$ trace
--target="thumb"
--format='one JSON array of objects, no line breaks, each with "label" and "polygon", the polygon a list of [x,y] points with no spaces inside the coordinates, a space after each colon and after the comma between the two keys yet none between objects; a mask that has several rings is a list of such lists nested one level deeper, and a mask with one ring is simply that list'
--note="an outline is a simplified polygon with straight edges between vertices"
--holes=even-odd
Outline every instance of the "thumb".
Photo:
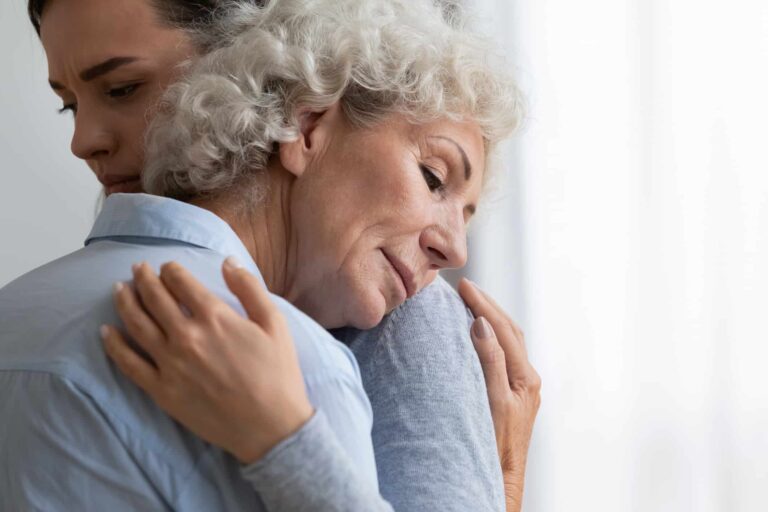
[{"label": "thumb", "polygon": [[222,268],[223,277],[229,289],[240,301],[249,319],[253,321],[269,332],[276,326],[276,321],[279,316],[279,312],[266,289],[259,279],[240,264],[236,258],[230,256],[224,262]]},{"label": "thumb", "polygon": [[475,349],[478,355],[483,372],[490,401],[493,405],[495,399],[505,396],[509,391],[509,384],[504,351],[498,341],[495,333],[490,323],[483,317],[477,317],[473,323],[471,329],[471,338]]}]

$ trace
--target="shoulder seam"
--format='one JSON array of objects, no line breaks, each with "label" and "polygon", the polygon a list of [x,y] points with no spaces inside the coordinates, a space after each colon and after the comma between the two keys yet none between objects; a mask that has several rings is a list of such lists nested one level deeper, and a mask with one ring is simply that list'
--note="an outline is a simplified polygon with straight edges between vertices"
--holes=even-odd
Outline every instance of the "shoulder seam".
[{"label": "shoulder seam", "polygon": [[[207,446],[188,471],[168,463],[167,457],[164,456],[164,452],[157,450],[139,436],[134,433],[134,429],[120,416],[102,405],[108,401],[99,398],[85,386],[80,383],[76,377],[66,375],[63,368],[50,368],[46,369],[40,368],[29,369],[7,368],[0,367],[0,373],[30,373],[45,374],[70,385],[92,404],[99,414],[110,424],[116,423],[120,424],[125,432],[135,439],[138,444],[155,458],[158,463],[162,464],[171,471],[180,475],[179,481],[190,482],[190,477],[197,469],[200,463],[210,455],[211,447]],[[164,501],[170,500],[169,507],[173,508],[187,488],[186,484],[173,496],[166,496],[155,486],[155,482],[151,482],[153,486]],[[118,431],[113,430],[120,443],[127,453],[135,456],[135,450],[131,449],[125,438]],[[58,367],[71,365],[55,365]]]}]

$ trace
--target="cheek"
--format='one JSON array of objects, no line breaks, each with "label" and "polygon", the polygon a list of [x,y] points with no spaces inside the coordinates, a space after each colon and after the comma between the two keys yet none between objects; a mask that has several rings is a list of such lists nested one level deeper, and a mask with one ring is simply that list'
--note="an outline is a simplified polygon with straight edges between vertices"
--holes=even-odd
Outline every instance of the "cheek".
[{"label": "cheek", "polygon": [[[126,125],[127,134],[127,138],[133,142],[133,148],[135,153],[141,155],[142,161],[143,159],[145,144],[145,137],[148,125],[150,120],[147,118],[150,116],[146,115],[133,119],[130,123]],[[147,110],[144,110],[145,114]]]},{"label": "cheek", "polygon": [[148,126],[151,121],[155,105],[155,98],[153,97],[135,103],[120,113],[115,125],[119,133],[121,145],[124,149],[123,156],[125,164],[139,169],[143,167],[145,150],[145,136]]},{"label": "cheek", "polygon": [[326,275],[341,271],[355,281],[365,279],[364,270],[376,265],[378,248],[410,241],[409,245],[416,245],[419,234],[429,223],[434,214],[435,198],[429,191],[418,171],[398,162],[387,161],[385,155],[379,155],[378,160],[367,154],[365,158],[354,160],[339,158],[344,164],[334,168],[317,170],[316,179],[307,177],[305,182],[299,181],[293,197],[292,215],[300,250],[299,260],[306,262],[310,259],[316,272]]}]

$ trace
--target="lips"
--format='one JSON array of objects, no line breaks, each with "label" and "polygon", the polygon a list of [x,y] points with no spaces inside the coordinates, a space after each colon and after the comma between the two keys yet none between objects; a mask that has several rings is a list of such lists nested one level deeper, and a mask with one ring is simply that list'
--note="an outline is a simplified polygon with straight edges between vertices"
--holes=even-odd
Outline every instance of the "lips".
[{"label": "lips", "polygon": [[416,294],[418,289],[415,280],[414,274],[403,261],[399,259],[396,255],[388,253],[387,251],[382,250],[382,252],[400,278],[406,291],[406,298],[409,298]]},{"label": "lips", "polygon": [[140,176],[136,175],[105,175],[97,177],[104,187],[106,195],[109,195],[113,193],[126,193],[141,192],[142,189]]}]

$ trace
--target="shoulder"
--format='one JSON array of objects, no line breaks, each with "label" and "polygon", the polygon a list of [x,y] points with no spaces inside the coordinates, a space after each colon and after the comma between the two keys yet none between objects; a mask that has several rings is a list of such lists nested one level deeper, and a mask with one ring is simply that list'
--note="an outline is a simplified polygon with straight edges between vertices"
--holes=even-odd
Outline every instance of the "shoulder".
[{"label": "shoulder", "polygon": [[435,282],[391,313],[374,329],[363,331],[352,329],[339,330],[338,336],[348,344],[358,361],[366,391],[374,401],[381,394],[394,399],[394,392],[421,402],[431,396],[453,396],[455,400],[473,400],[484,395],[484,384],[481,368],[470,337],[471,315],[458,295],[444,279],[438,278]]},{"label": "shoulder", "polygon": [[[404,357],[425,357],[433,362],[439,360],[454,365],[462,364],[466,359],[474,354],[469,333],[472,317],[466,306],[452,286],[440,276],[434,282],[383,319],[379,325],[369,331],[361,331],[353,329],[343,329],[338,331],[339,337],[348,344],[360,361],[373,357],[375,352],[396,351]],[[463,354],[459,361],[455,359],[456,354]]]},{"label": "shoulder", "polygon": [[375,419],[372,435],[377,458],[382,495],[390,501],[396,510],[497,510],[503,501],[500,471],[493,428],[482,371],[470,337],[471,316],[460,297],[444,279],[439,279],[391,313],[376,328],[366,331],[346,329],[339,333],[357,356],[366,390],[370,398]]},{"label": "shoulder", "polygon": [[392,329],[409,329],[413,332],[420,332],[428,328],[431,333],[437,329],[440,333],[454,332],[465,332],[471,323],[471,315],[467,307],[454,288],[442,277],[438,278],[418,294],[393,311],[385,323]]},{"label": "shoulder", "polygon": [[331,381],[345,380],[349,383],[362,389],[357,361],[349,348],[338,340],[313,319],[281,297],[276,295],[270,295],[285,317],[293,338],[303,375],[308,384],[317,383],[321,381]]}]

